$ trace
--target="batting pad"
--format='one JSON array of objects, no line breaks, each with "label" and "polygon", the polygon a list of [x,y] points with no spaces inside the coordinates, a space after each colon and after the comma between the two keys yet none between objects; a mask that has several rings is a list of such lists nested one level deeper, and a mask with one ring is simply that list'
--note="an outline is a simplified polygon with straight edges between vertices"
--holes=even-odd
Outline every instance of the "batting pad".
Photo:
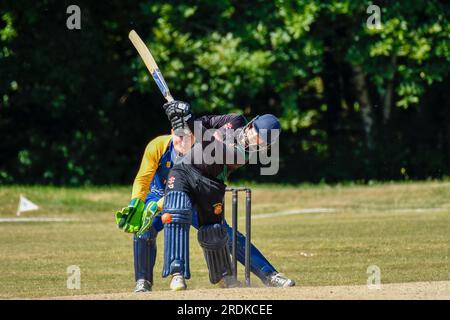
[{"label": "batting pad", "polygon": [[192,217],[192,207],[190,199],[186,193],[177,191],[173,191],[166,194],[162,212],[167,213],[171,215],[171,222],[164,225],[164,262],[162,274],[163,278],[176,273],[182,273],[185,279],[190,279],[189,254],[189,234]]},{"label": "batting pad", "polygon": [[228,237],[226,227],[219,224],[215,224],[213,225],[207,225],[200,228],[198,232],[198,241],[203,249],[204,255],[209,271],[209,276],[211,284],[216,284],[225,276],[232,276],[232,269],[229,249],[227,245]]}]

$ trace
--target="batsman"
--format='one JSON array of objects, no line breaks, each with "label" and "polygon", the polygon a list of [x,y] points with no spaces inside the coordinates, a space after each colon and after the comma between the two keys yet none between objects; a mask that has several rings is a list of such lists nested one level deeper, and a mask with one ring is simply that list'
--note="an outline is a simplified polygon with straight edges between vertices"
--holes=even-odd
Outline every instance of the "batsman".
[{"label": "batsman", "polygon": [[[164,227],[164,264],[163,277],[172,276],[170,287],[174,291],[187,289],[185,279],[190,279],[189,260],[189,231],[191,223],[198,231],[198,239],[204,251],[212,283],[218,283],[223,287],[231,286],[229,279],[231,274],[230,254],[232,230],[223,217],[223,205],[222,200],[225,188],[224,178],[239,165],[212,165],[200,166],[204,173],[198,168],[191,166],[188,157],[192,158],[196,145],[201,146],[200,142],[195,143],[195,138],[188,126],[195,120],[188,104],[177,101],[163,105],[173,126],[172,135],[166,135],[155,138],[146,147],[139,171],[135,179],[130,203],[127,207],[116,213],[116,221],[119,227],[126,232],[134,233],[133,242],[135,279],[136,283],[135,292],[145,292],[151,290],[153,283],[153,272],[156,256],[156,236]],[[229,129],[242,127],[242,139],[255,140],[256,128],[279,126],[278,121],[271,115],[261,116],[245,127],[245,117],[233,114],[220,116],[206,116],[195,119],[205,128],[218,128],[217,133],[223,134]],[[267,286],[283,287],[295,285],[294,281],[285,277],[275,269],[253,244],[251,250],[251,270]],[[238,232],[237,258],[240,263],[244,264],[245,237]],[[212,258],[218,258],[218,264],[209,262]],[[245,155],[244,147],[246,142],[243,142],[243,155]],[[224,141],[216,140],[223,145]]]},{"label": "batsman", "polygon": [[[190,279],[189,256],[189,235],[190,225],[194,224],[198,229],[198,242],[202,248],[208,269],[210,282],[214,284],[219,283],[224,287],[234,286],[230,255],[231,229],[224,221],[223,202],[226,186],[224,182],[230,173],[247,163],[251,152],[269,148],[278,139],[280,127],[279,121],[275,116],[268,114],[256,117],[248,123],[243,116],[234,114],[218,116],[206,116],[196,119],[188,103],[180,101],[172,101],[165,104],[164,108],[175,134],[185,139],[194,135],[194,142],[191,148],[169,172],[162,212],[172,218],[164,226],[164,254],[163,277],[172,276],[171,290],[186,290],[186,279]],[[273,267],[253,245],[251,251],[251,270],[268,286],[294,286],[294,282],[276,271]],[[238,260],[243,264],[245,238],[239,233],[238,240]],[[207,137],[206,131],[214,132]],[[192,213],[196,211],[196,218]]]}]

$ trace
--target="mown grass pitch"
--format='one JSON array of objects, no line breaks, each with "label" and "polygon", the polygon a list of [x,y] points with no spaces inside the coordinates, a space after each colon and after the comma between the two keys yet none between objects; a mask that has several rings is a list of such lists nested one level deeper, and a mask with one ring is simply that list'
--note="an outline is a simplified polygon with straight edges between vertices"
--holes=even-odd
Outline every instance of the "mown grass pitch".
[{"label": "mown grass pitch", "polygon": [[[384,184],[365,186],[251,186],[253,191],[252,211],[254,218],[252,225],[252,240],[279,271],[296,280],[298,286],[359,285],[367,283],[367,268],[374,264],[381,269],[381,283],[450,280],[450,184],[446,182],[427,182],[422,183]],[[14,217],[20,193],[41,206],[41,210],[23,213],[22,217],[63,217],[77,220],[70,222],[12,222],[0,223],[0,298],[29,298],[132,291],[134,285],[132,237],[118,230],[114,222],[113,213],[128,203],[131,187],[100,187],[76,188],[1,186],[0,191],[0,218]],[[206,266],[193,229],[191,233],[191,278],[188,282],[189,289],[210,288]],[[155,268],[155,290],[168,290],[168,279],[161,278],[163,232],[158,237],[158,256]],[[336,212],[283,215],[258,219],[260,214],[306,208],[334,208]],[[67,268],[72,264],[81,268],[81,290],[67,290]],[[262,286],[261,282],[252,274],[252,286]],[[227,217],[230,218],[231,205],[227,205]],[[240,218],[240,229],[244,230],[244,219]],[[238,276],[243,280],[243,267]],[[243,196],[239,208],[244,209]]]}]

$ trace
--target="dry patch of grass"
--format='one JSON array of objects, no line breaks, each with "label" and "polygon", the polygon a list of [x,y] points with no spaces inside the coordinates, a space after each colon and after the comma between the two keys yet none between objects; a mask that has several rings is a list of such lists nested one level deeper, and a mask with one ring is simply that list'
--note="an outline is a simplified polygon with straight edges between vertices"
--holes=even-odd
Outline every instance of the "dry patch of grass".
[{"label": "dry patch of grass", "polygon": [[[252,241],[278,270],[295,279],[299,286],[349,285],[364,285],[368,279],[367,268],[371,265],[380,266],[382,283],[450,280],[450,184],[431,182],[430,183],[386,184],[367,186],[307,186],[293,187],[273,186],[253,187],[253,214],[309,208],[335,208],[337,212],[290,215],[253,220]],[[0,188],[0,217],[14,217],[20,192],[42,207],[40,211],[24,213],[23,216],[65,216],[79,219],[71,222],[0,223],[0,298],[23,297],[40,297],[121,292],[130,292],[134,287],[132,237],[118,230],[114,224],[113,213],[127,204],[132,187],[103,187],[81,188],[31,187],[12,186]],[[194,229],[191,233],[191,279],[188,283],[190,289],[212,288]],[[155,268],[155,290],[168,290],[168,279],[160,278],[162,263],[163,233],[158,236],[158,256]],[[81,270],[81,290],[68,290],[66,286],[67,277],[66,268],[71,265],[78,265]],[[261,287],[261,282],[253,275],[252,280],[254,286]],[[239,204],[242,214],[245,207],[243,194]],[[438,208],[434,210],[419,212],[418,208]],[[228,218],[231,208],[229,200],[226,207]],[[240,219],[240,230],[244,230],[244,219]],[[239,272],[242,280],[244,269],[240,266]]]}]

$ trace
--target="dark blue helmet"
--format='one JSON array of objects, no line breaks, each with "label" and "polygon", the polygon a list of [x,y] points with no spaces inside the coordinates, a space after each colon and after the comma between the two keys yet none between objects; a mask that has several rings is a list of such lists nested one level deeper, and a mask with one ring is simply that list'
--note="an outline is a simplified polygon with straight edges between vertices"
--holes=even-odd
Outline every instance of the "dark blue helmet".
[{"label": "dark blue helmet", "polygon": [[257,132],[267,145],[271,145],[271,144],[275,143],[279,136],[281,128],[278,118],[271,114],[263,114],[265,115],[258,116],[252,120],[252,124],[254,128],[255,128]]}]

